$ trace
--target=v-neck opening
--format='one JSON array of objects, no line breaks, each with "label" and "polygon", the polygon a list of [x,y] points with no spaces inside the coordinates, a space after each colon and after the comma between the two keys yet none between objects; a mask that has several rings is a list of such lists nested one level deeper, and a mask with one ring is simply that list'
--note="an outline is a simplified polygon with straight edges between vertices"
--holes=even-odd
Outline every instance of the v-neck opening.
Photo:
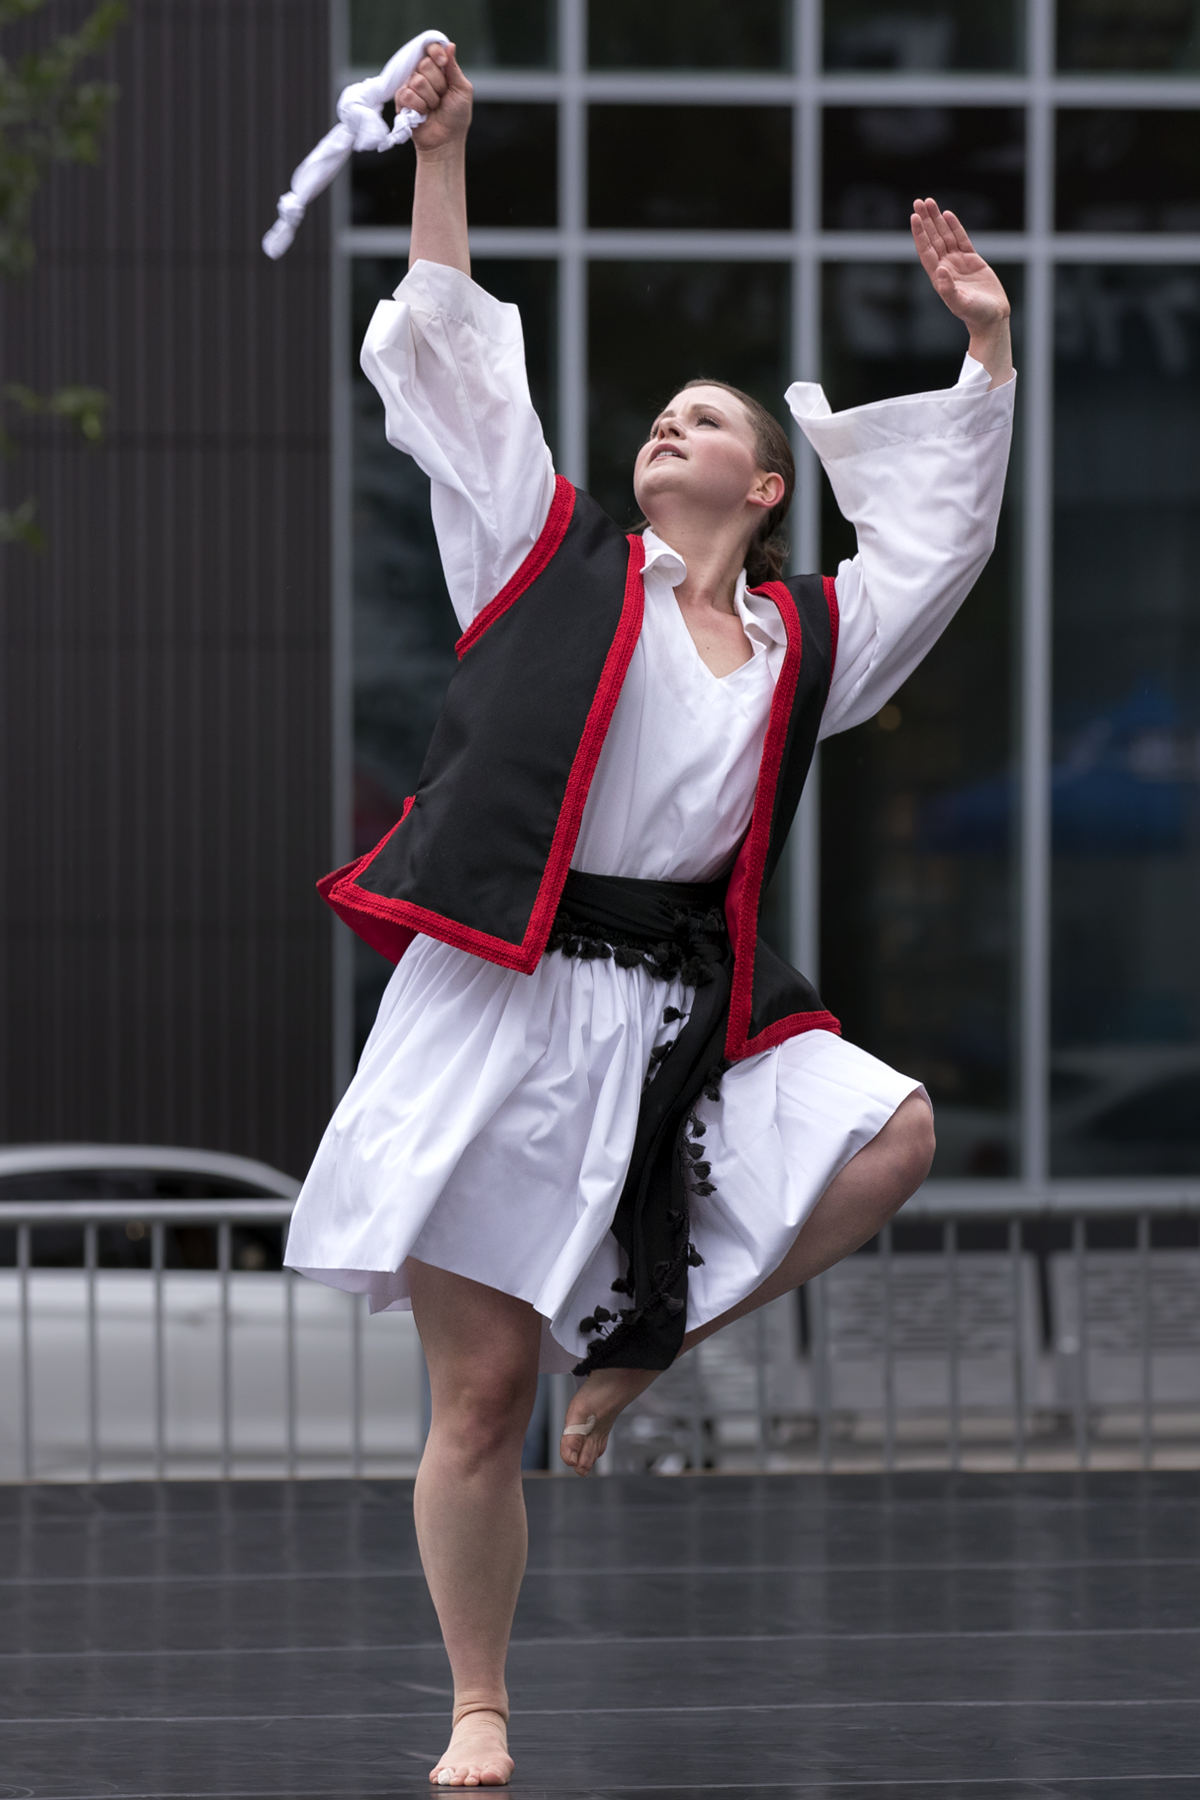
[{"label": "v-neck opening", "polygon": [[719,685],[730,680],[752,665],[760,654],[765,654],[764,646],[756,646],[748,634],[740,613],[734,613],[742,627],[743,635],[750,648],[750,656],[741,664],[724,675],[718,675],[709,667],[691,633],[673,588],[669,591],[671,604],[680,628],[686,637],[693,654],[707,676]]}]

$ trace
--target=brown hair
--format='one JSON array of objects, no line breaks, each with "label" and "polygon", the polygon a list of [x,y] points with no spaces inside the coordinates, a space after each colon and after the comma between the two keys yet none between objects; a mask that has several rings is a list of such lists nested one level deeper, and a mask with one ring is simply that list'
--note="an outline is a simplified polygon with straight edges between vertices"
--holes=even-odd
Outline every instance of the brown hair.
[{"label": "brown hair", "polygon": [[748,547],[746,560],[747,582],[751,588],[781,577],[790,546],[783,526],[791,505],[795,484],[795,462],[787,433],[776,418],[756,399],[726,382],[706,377],[696,377],[685,384],[679,392],[701,386],[715,387],[728,393],[741,403],[753,428],[758,466],[765,473],[779,473],[784,481],[784,495],[766,516]]}]

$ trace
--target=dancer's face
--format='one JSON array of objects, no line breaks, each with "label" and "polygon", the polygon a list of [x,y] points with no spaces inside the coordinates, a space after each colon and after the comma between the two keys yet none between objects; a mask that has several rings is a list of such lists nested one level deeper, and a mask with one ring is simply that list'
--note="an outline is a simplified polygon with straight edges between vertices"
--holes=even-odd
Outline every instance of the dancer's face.
[{"label": "dancer's face", "polygon": [[656,419],[635,463],[634,490],[639,505],[651,524],[663,523],[693,510],[714,521],[743,514],[751,531],[760,522],[764,505],[768,511],[783,496],[783,477],[759,469],[754,429],[741,403],[731,394],[716,386],[697,386],[678,393]]}]

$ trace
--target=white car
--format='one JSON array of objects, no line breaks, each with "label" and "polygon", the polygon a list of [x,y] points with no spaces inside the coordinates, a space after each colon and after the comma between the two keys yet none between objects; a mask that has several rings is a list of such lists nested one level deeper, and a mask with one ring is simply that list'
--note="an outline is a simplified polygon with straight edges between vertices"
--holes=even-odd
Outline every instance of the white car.
[{"label": "white car", "polygon": [[[265,1163],[225,1153],[169,1146],[68,1143],[0,1147],[0,1202],[129,1200],[131,1217],[124,1226],[101,1226],[99,1252],[101,1266],[149,1267],[150,1233],[136,1215],[136,1202],[248,1199],[295,1199],[300,1183]],[[237,1226],[234,1231],[233,1266],[249,1270],[281,1267],[280,1226]],[[167,1228],[167,1266],[215,1268],[215,1229],[192,1225]],[[33,1257],[36,1266],[77,1266],[82,1260],[82,1226],[58,1225],[35,1228]]]}]

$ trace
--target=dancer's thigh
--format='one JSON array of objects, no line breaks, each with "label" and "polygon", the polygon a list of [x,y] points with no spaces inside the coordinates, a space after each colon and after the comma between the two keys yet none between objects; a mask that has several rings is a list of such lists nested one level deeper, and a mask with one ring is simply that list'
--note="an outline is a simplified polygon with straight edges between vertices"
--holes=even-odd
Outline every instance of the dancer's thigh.
[{"label": "dancer's thigh", "polygon": [[507,1414],[524,1432],[536,1393],[541,1337],[541,1318],[527,1302],[475,1281],[409,1258],[407,1264],[414,1316],[426,1358],[435,1413],[447,1406],[477,1405],[486,1409],[494,1419]]}]

